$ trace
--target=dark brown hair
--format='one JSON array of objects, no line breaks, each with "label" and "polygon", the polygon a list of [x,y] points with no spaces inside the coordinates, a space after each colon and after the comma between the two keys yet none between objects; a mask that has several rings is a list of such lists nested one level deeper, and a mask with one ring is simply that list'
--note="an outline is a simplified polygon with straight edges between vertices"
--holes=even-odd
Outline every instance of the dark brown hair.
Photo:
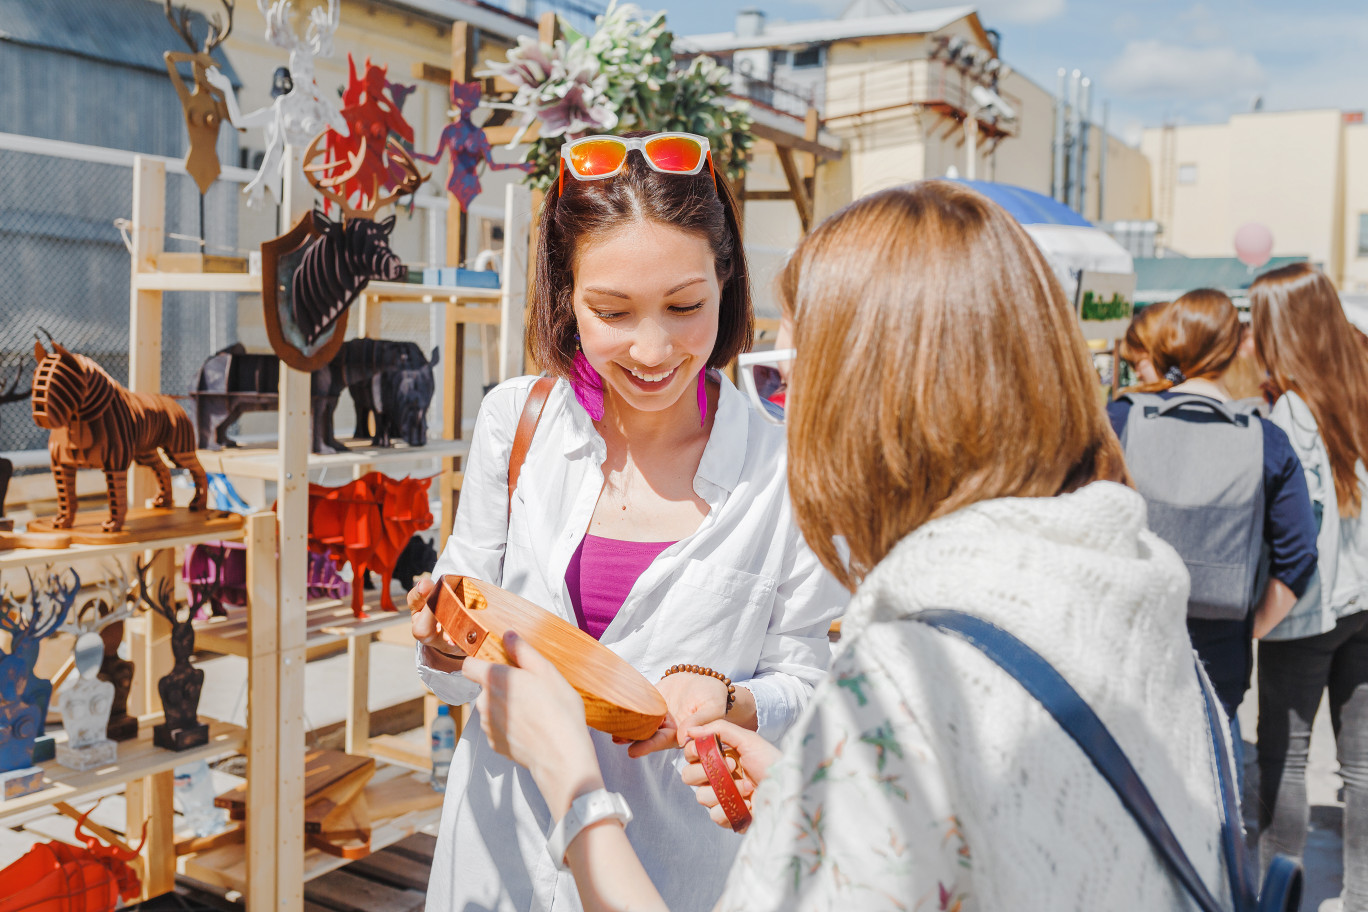
[{"label": "dark brown hair", "polygon": [[1362,334],[1349,323],[1334,287],[1322,273],[1307,263],[1295,263],[1265,273],[1252,284],[1249,294],[1256,355],[1267,370],[1277,395],[1292,390],[1305,400],[1314,417],[1331,464],[1340,516],[1359,516],[1362,506],[1362,496],[1355,469],[1359,461],[1368,462],[1368,351]]},{"label": "dark brown hair", "polygon": [[1231,367],[1239,351],[1242,334],[1238,313],[1230,298],[1220,290],[1205,288],[1187,292],[1165,308],[1151,341],[1149,356],[1162,382],[1154,385],[1161,391],[1177,384],[1167,376],[1175,366],[1186,379],[1218,379]]},{"label": "dark brown hair", "polygon": [[[662,173],[651,170],[640,151],[629,151],[624,170],[612,179],[582,182],[566,174],[563,196],[556,183],[547,191],[539,222],[534,282],[527,326],[527,346],[536,364],[557,376],[570,376],[575,347],[576,323],[572,306],[575,262],[582,245],[641,219],[660,223],[703,238],[711,248],[721,291],[718,336],[707,365],[717,368],[727,365],[739,354],[750,349],[753,336],[753,318],[749,276],[734,196],[724,177],[715,179],[706,165],[696,176]],[[625,137],[649,136],[650,130],[619,134]]]},{"label": "dark brown hair", "polygon": [[[788,397],[789,483],[797,520],[814,554],[851,590],[900,540],[924,523],[983,500],[1005,497],[1046,497],[1071,491],[1098,479],[1127,481],[1121,449],[1106,418],[1095,373],[1075,313],[1036,245],[1005,211],[973,190],[950,182],[928,181],[863,197],[831,217],[801,242],[779,278],[780,303],[794,323],[796,355]],[[849,563],[839,557],[838,535],[849,545]]]}]

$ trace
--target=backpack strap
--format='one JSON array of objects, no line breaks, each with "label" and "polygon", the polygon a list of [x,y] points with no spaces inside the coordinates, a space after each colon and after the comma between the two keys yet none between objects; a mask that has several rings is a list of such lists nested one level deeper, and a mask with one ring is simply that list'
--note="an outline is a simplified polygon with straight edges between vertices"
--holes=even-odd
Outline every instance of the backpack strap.
[{"label": "backpack strap", "polygon": [[508,490],[509,500],[508,511],[511,516],[512,498],[517,486],[523,464],[531,444],[542,413],[557,379],[549,376],[538,379],[533,385],[530,393],[523,407],[513,441],[508,469]]},{"label": "backpack strap", "polygon": [[1207,397],[1184,393],[1170,398],[1154,397],[1160,401],[1157,405],[1146,403],[1142,406],[1143,417],[1148,418],[1162,417],[1184,408],[1203,408],[1232,424],[1241,427],[1248,427],[1250,418],[1248,413],[1234,411],[1229,405]]},{"label": "backpack strap", "polygon": [[[1130,761],[1104,724],[1071,685],[1046,660],[1013,635],[991,623],[963,612],[945,609],[929,609],[916,613],[912,618],[973,645],[1004,670],[1035,698],[1082,750],[1112,788],[1155,849],[1204,912],[1224,912],[1201,879]],[[1221,788],[1226,860],[1231,875],[1237,912],[1253,911],[1248,888],[1238,889],[1235,877],[1244,875],[1241,850],[1231,854],[1237,835],[1231,832],[1227,782],[1230,763],[1220,731],[1221,719],[1215,712],[1214,701],[1199,667],[1198,673],[1205,686],[1208,718],[1217,755],[1218,769],[1223,770]],[[1233,780],[1228,789],[1233,794]]]}]

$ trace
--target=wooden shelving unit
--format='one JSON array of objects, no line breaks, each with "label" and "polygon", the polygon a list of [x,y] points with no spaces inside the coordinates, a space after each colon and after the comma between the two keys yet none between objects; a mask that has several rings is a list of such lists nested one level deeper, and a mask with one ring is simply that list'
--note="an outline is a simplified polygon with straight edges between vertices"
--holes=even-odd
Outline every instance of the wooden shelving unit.
[{"label": "wooden shelving unit", "polygon": [[[69,769],[51,761],[40,764],[47,787],[22,797],[0,802],[0,826],[13,825],[22,815],[55,802],[73,803],[102,790],[170,772],[177,766],[241,751],[246,743],[246,730],[224,722],[209,720],[209,742],[203,746],[180,752],[163,750],[152,744],[152,727],[162,721],[161,714],[141,718],[138,738],[118,744],[117,761],[109,766],[83,772]],[[65,743],[65,732],[53,732],[57,744]]]},{"label": "wooden shelving unit", "polygon": [[[432,789],[426,774],[394,764],[378,763],[375,775],[365,790],[371,808],[384,809],[372,817],[371,850],[377,852],[415,833],[439,819],[443,794]],[[249,857],[245,844],[235,843],[184,857],[179,864],[179,871],[187,877],[222,890],[246,894],[250,884]],[[348,862],[309,847],[304,854],[303,881],[307,882],[346,865]]]},{"label": "wooden shelving unit", "polygon": [[[379,337],[384,306],[441,306],[444,329],[440,380],[443,397],[442,427],[424,447],[373,448],[362,440],[346,454],[309,454],[310,398],[308,374],[281,369],[277,447],[200,451],[203,468],[257,485],[276,482],[276,512],[248,516],[248,605],[225,618],[197,623],[197,647],[247,658],[249,728],[239,740],[248,755],[246,841],[176,858],[172,840],[158,844],[147,896],[170,890],[176,869],[188,877],[241,894],[249,911],[303,912],[303,883],[346,863],[305,847],[302,829],[304,790],[304,667],[310,648],[345,641],[349,658],[346,751],[356,754],[370,753],[368,696],[370,645],[377,631],[409,622],[407,612],[382,612],[376,594],[367,597],[368,620],[353,617],[349,601],[306,601],[308,483],[311,470],[349,470],[353,477],[383,465],[436,458],[441,466],[435,492],[441,501],[441,540],[449,533],[461,478],[459,462],[469,451],[461,438],[465,324],[499,327],[499,376],[521,374],[523,312],[527,270],[526,239],[531,207],[526,189],[513,186],[506,197],[506,240],[502,289],[371,282],[351,309],[350,330],[360,336]],[[162,295],[176,291],[260,294],[262,278],[245,274],[161,272],[156,265],[164,250],[165,168],[158,161],[135,159],[130,290],[130,390],[160,393]],[[373,817],[372,847],[378,851],[438,819],[442,796],[427,784],[427,774],[397,763],[379,763],[367,793]],[[140,470],[130,488],[132,502],[142,502],[152,479]],[[170,806],[169,770],[151,793]],[[129,821],[147,806],[141,795],[130,790]],[[285,228],[299,214],[281,211]],[[222,538],[208,535],[175,543]],[[283,198],[292,199],[288,176]]]},{"label": "wooden shelving unit", "polygon": [[[469,442],[462,440],[430,439],[424,447],[411,447],[400,444],[390,447],[373,447],[365,440],[341,439],[350,448],[348,452],[332,454],[309,454],[306,464],[309,471],[338,469],[367,470],[390,463],[409,462],[426,459],[464,458],[469,452]],[[280,458],[279,450],[273,447],[240,447],[212,451],[198,450],[199,460],[207,472],[217,472],[237,477],[265,480],[276,480]]]}]

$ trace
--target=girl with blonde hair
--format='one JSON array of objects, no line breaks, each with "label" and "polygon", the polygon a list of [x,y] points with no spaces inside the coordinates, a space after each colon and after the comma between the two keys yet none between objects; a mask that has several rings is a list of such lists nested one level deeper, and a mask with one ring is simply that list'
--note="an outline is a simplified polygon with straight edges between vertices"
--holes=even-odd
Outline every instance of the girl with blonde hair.
[{"label": "girl with blonde hair", "polygon": [[[820,561],[853,592],[833,667],[780,747],[724,721],[692,728],[694,739],[717,733],[737,750],[754,817],[717,907],[726,910],[825,909],[1059,910],[1188,908],[1186,894],[1084,753],[1017,679],[972,646],[926,624],[925,609],[954,608],[1013,633],[1061,671],[1112,732],[1190,857],[1195,874],[1228,909],[1232,895],[1217,833],[1221,818],[1202,683],[1183,628],[1185,573],[1176,553],[1146,529],[1144,501],[1126,485],[1121,451],[1097,401],[1096,379],[1074,314],[1038,249],[1009,215],[970,188],[935,180],[863,197],[826,221],[802,242],[781,277],[781,300],[795,346],[787,400],[790,485],[798,523]],[[541,655],[513,637],[517,668],[467,660],[467,674],[485,685],[477,705],[493,745],[529,768],[557,817],[602,788],[579,697]],[[587,909],[665,909],[617,822],[605,820],[576,831],[566,856]],[[700,787],[699,799],[722,819],[713,791]],[[705,777],[691,763],[685,780],[702,786]]]},{"label": "girl with blonde hair", "polygon": [[1308,819],[1306,772],[1312,725],[1324,692],[1328,691],[1342,779],[1345,787],[1343,911],[1368,911],[1368,534],[1363,511],[1368,479],[1368,351],[1363,335],[1349,323],[1332,283],[1310,264],[1294,264],[1262,274],[1250,288],[1253,334],[1258,357],[1267,370],[1275,399],[1270,419],[1286,432],[1299,457],[1318,524],[1319,577],[1281,623],[1266,634],[1259,646],[1260,854],[1265,860],[1280,852],[1300,857],[1305,847]]}]

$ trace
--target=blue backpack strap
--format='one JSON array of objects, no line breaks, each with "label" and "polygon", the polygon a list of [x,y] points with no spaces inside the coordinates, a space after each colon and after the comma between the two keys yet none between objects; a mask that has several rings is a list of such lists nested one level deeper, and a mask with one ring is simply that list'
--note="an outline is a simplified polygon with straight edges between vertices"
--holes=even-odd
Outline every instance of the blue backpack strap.
[{"label": "blue backpack strap", "polygon": [[[1071,685],[1045,659],[1007,631],[964,612],[945,609],[928,609],[915,614],[912,618],[973,645],[1020,683],[1074,740],[1112,788],[1156,850],[1204,912],[1224,912],[1201,879],[1129,759],[1104,724]],[[1226,853],[1234,887],[1237,866],[1229,856],[1232,846],[1228,811],[1225,807]],[[1248,888],[1234,893],[1237,912],[1253,909]],[[1218,729],[1213,735],[1217,748],[1218,766],[1224,762],[1225,773],[1229,773],[1229,761]],[[1216,726],[1220,724],[1219,715],[1213,716],[1208,692],[1208,716]],[[1222,798],[1225,805],[1227,775],[1222,775]]]}]

